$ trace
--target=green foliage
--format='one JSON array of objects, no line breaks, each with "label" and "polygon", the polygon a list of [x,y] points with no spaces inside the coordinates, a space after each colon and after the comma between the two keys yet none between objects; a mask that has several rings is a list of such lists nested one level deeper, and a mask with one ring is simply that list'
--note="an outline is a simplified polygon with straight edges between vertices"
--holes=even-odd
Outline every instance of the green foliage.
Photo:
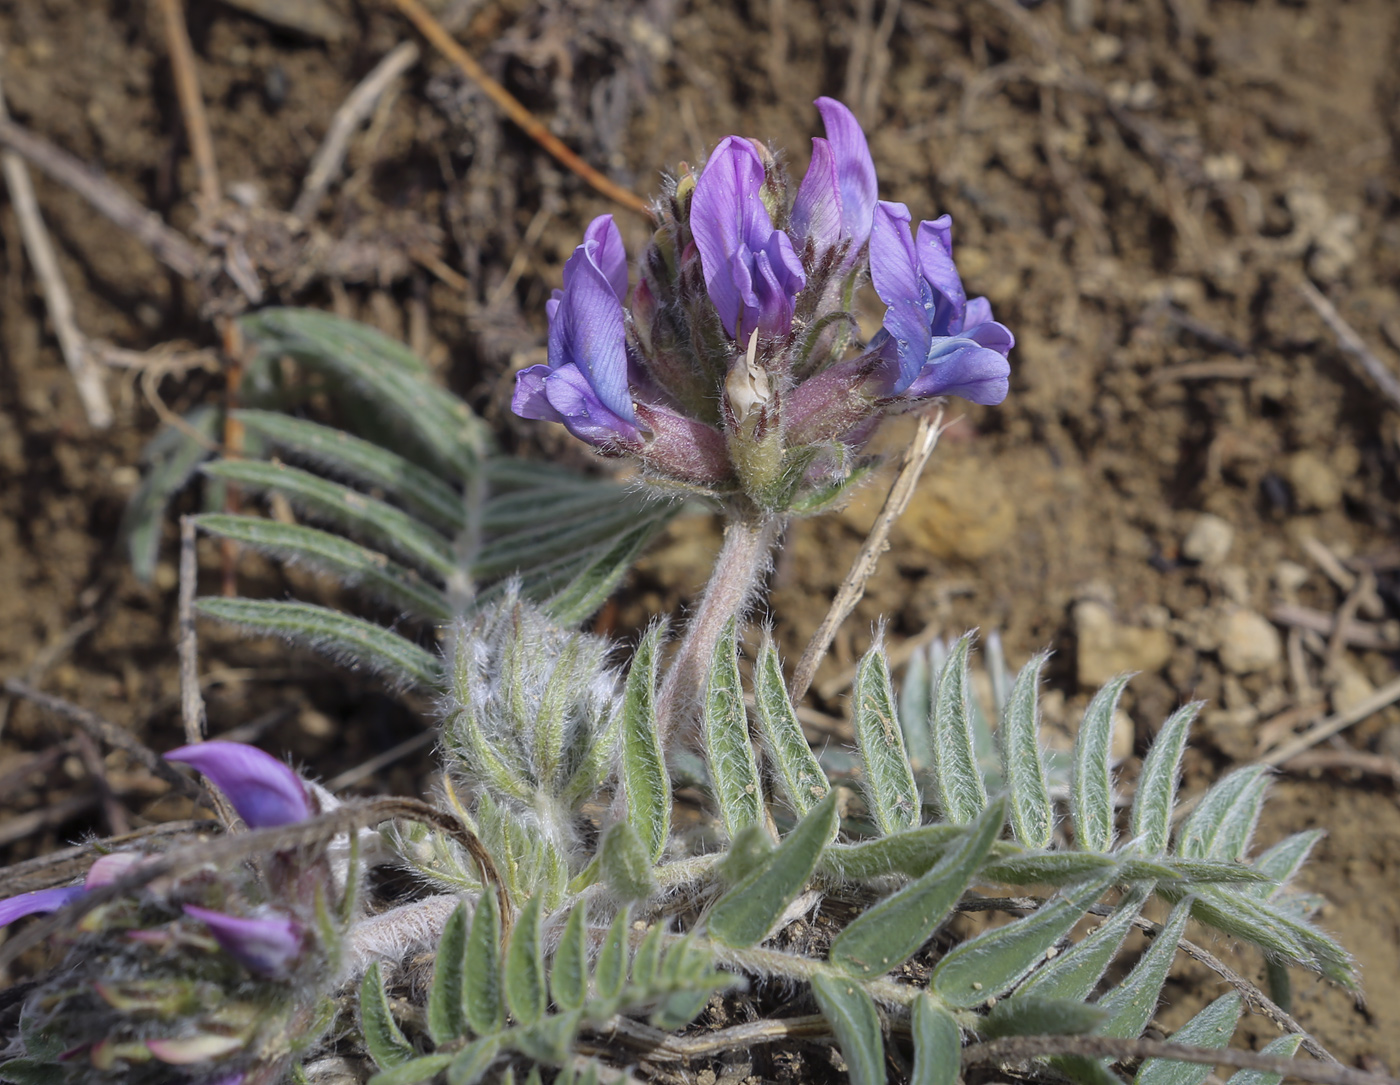
[{"label": "green foliage", "polygon": [[738,662],[735,621],[731,619],[725,626],[714,651],[704,698],[703,735],[712,788],[724,828],[732,839],[744,829],[762,823],[764,799],[754,748],[750,740]]}]

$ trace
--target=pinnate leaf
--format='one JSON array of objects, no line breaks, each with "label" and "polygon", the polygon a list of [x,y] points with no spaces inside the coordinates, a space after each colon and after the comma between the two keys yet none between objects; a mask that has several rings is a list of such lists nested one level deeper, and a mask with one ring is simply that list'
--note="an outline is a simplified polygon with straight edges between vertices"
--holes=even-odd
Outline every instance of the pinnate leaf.
[{"label": "pinnate leaf", "polygon": [[1031,659],[1020,671],[1007,697],[999,728],[999,742],[1002,756],[1003,776],[1009,788],[1011,826],[1017,840],[1030,848],[1046,848],[1051,842],[1054,820],[1045,767],[1039,746],[1040,728],[1038,690],[1040,674],[1050,654],[1043,651]]},{"label": "pinnate leaf", "polygon": [[969,632],[960,637],[950,652],[939,676],[933,700],[932,731],[933,758],[938,799],[946,818],[954,823],[963,824],[971,822],[987,805],[987,795],[977,760],[968,659],[975,634]]},{"label": "pinnate leaf", "polygon": [[853,688],[853,724],[865,771],[865,785],[871,811],[882,833],[888,834],[917,826],[920,820],[921,803],[913,772],[904,748],[901,728],[891,686],[888,664],[882,645],[877,644],[860,660]]},{"label": "pinnate leaf", "polygon": [[[1241,999],[1236,993],[1230,993],[1214,1001],[1179,1029],[1171,1038],[1172,1042],[1184,1045],[1212,1048],[1224,1048],[1234,1034],[1241,1010]],[[1144,1061],[1135,1078],[1135,1085],[1202,1085],[1211,1074],[1213,1068],[1207,1064],[1188,1063],[1162,1058],[1152,1058]]]},{"label": "pinnate leaf", "polygon": [[742,694],[736,642],[736,621],[732,617],[726,624],[716,644],[710,667],[704,702],[703,726],[705,747],[714,795],[725,829],[732,839],[748,826],[763,824],[763,796],[753,746],[749,737],[746,711]]},{"label": "pinnate leaf", "polygon": [[1114,802],[1111,756],[1114,715],[1123,690],[1131,676],[1123,675],[1112,680],[1099,690],[1088,706],[1081,721],[1075,745],[1071,800],[1075,838],[1081,850],[1105,852],[1109,850],[1113,844]]},{"label": "pinnate leaf", "polygon": [[842,1054],[847,1064],[852,1085],[885,1085],[883,1034],[880,1021],[873,999],[857,981],[820,973],[812,979],[812,989],[821,1012],[833,1029]]}]

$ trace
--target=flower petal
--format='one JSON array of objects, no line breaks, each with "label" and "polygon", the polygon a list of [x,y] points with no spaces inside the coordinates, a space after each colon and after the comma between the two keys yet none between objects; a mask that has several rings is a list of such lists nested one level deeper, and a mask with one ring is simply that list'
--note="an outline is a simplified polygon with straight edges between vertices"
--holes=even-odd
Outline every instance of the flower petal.
[{"label": "flower petal", "polygon": [[993,405],[1003,402],[1008,392],[1010,366],[1005,356],[995,350],[985,348],[968,339],[950,338],[936,344],[934,352],[915,379],[904,391],[906,398],[917,399],[943,395],[956,395],[982,405]]},{"label": "flower petal", "polygon": [[623,240],[611,214],[604,214],[594,219],[585,230],[584,240],[597,242],[597,247],[594,253],[594,261],[607,280],[619,302],[625,301],[628,287],[628,262]]},{"label": "flower petal", "polygon": [[167,760],[191,764],[218,787],[250,828],[278,826],[307,819],[312,812],[305,788],[300,779],[287,765],[258,748],[239,743],[213,741],[179,748],[164,755]]},{"label": "flower petal", "polygon": [[932,339],[927,302],[933,302],[928,289],[917,269],[915,250],[908,225],[912,218],[905,204],[880,201],[875,209],[870,237],[870,262],[872,281],[877,294],[888,307],[884,322],[898,366],[898,374],[891,389],[892,394],[902,393],[914,379],[927,358]]},{"label": "flower petal", "polygon": [[516,376],[516,383],[512,398],[512,410],[517,416],[528,419],[565,423],[565,418],[549,403],[546,391],[546,381],[553,371],[548,364],[538,364],[519,371]]},{"label": "flower petal", "polygon": [[635,421],[628,379],[625,328],[622,305],[598,260],[601,242],[587,239],[570,258],[565,267],[565,287],[550,325],[549,365],[554,371],[572,363],[585,377],[596,399],[612,416],[625,421],[626,436],[635,436]]},{"label": "flower petal", "polygon": [[851,240],[853,252],[865,243],[870,234],[877,197],[877,177],[866,139],[858,121],[852,112],[842,103],[829,97],[821,97],[814,101],[821,115],[834,156],[841,197],[842,234]]},{"label": "flower petal", "polygon": [[114,883],[148,858],[144,853],[137,851],[118,851],[101,856],[90,867],[84,881],[84,888],[89,889]]},{"label": "flower petal", "polygon": [[800,240],[812,240],[817,253],[823,253],[839,243],[842,237],[842,207],[835,155],[829,140],[817,137],[812,140],[813,149],[811,161],[794,200],[790,218],[793,235]]},{"label": "flower petal", "polygon": [[238,1037],[209,1033],[174,1039],[155,1039],[146,1041],[146,1047],[160,1061],[170,1065],[190,1065],[227,1056],[246,1047],[246,1040]]},{"label": "flower petal", "polygon": [[300,924],[286,917],[260,918],[239,917],[191,905],[184,905],[185,913],[205,924],[223,949],[251,972],[268,977],[284,976],[303,951],[303,932]]},{"label": "flower petal", "polygon": [[640,443],[641,433],[634,420],[620,417],[603,402],[579,367],[569,363],[552,372],[545,378],[543,392],[548,404],[573,435],[591,444],[601,447]]},{"label": "flower petal", "polygon": [[933,336],[959,335],[963,330],[966,305],[966,294],[952,256],[951,216],[945,214],[936,220],[920,222],[915,243],[921,274],[932,289],[935,303],[930,322]]},{"label": "flower petal", "polygon": [[764,174],[762,162],[756,150],[749,141],[731,135],[721,141],[709,158],[697,182],[690,209],[690,228],[701,257],[707,290],[728,334],[736,336],[741,314],[742,296],[731,271],[731,262],[743,243],[755,250],[763,247],[772,231],[771,219],[760,197]]},{"label": "flower petal", "polygon": [[50,913],[61,909],[86,891],[82,886],[69,886],[35,891],[0,900],[0,928],[16,920],[32,914]]}]

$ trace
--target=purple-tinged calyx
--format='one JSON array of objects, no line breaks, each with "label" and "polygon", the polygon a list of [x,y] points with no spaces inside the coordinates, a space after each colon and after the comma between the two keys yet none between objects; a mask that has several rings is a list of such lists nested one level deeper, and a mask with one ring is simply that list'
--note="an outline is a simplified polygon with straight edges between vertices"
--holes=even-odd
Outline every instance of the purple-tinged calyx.
[{"label": "purple-tinged calyx", "polygon": [[791,216],[792,234],[800,243],[810,240],[814,246],[815,258],[819,263],[827,252],[843,243],[847,246],[840,264],[845,269],[856,263],[861,248],[869,238],[877,199],[877,177],[865,136],[855,116],[844,104],[824,96],[814,102],[822,116],[827,136],[814,138],[812,159],[794,201]]},{"label": "purple-tinged calyx", "polygon": [[1007,395],[1009,374],[1007,355],[1015,342],[1010,330],[993,320],[990,306],[984,297],[968,300],[952,256],[951,219],[947,214],[932,222],[921,222],[915,238],[910,232],[911,215],[904,204],[880,201],[875,210],[870,239],[870,263],[873,286],[887,308],[882,332],[871,344],[883,360],[874,389],[880,396],[919,399],[940,395],[957,395],[981,404],[999,404]]},{"label": "purple-tinged calyx", "polygon": [[311,816],[313,811],[305,785],[287,765],[258,748],[238,743],[213,741],[179,748],[164,755],[167,760],[191,764],[218,787],[250,828],[274,827],[301,821]]},{"label": "purple-tinged calyx", "polygon": [[761,196],[766,174],[762,159],[750,141],[730,135],[715,148],[699,178],[690,207],[690,228],[701,257],[706,289],[728,336],[743,342],[756,330],[766,337],[785,335],[791,326],[795,295],[805,287],[806,275],[786,233],[776,229]]},{"label": "purple-tinged calyx", "polygon": [[253,973],[266,977],[277,978],[288,974],[292,965],[301,954],[304,946],[303,930],[299,923],[285,917],[265,918],[244,918],[185,904],[184,912],[205,924],[222,949]]},{"label": "purple-tinged calyx", "polygon": [[546,304],[549,326],[547,363],[530,367],[517,374],[512,410],[523,418],[560,422],[575,436],[597,447],[638,447],[642,439],[631,396],[623,303],[628,283],[626,256],[620,234],[610,214],[594,219],[585,233],[585,239],[565,264],[563,289]]},{"label": "purple-tinged calyx", "polygon": [[28,915],[50,913],[60,910],[76,898],[83,895],[85,891],[84,886],[70,886],[35,891],[0,900],[0,928]]}]

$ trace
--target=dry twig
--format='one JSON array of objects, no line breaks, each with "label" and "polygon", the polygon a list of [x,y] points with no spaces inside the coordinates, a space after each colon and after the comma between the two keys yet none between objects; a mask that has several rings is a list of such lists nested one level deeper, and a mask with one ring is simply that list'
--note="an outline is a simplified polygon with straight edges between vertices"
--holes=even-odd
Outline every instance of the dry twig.
[{"label": "dry twig", "polygon": [[829,648],[837,630],[858,603],[881,555],[887,549],[889,532],[912,498],[918,479],[942,432],[943,409],[939,407],[934,417],[921,416],[915,435],[906,449],[899,471],[879,514],[821,624],[807,645],[795,669],[790,688],[791,699],[795,703],[800,701],[810,686],[818,665]]},{"label": "dry twig", "polygon": [[1376,356],[1326,297],[1305,277],[1298,282],[1297,289],[1301,295],[1313,308],[1335,336],[1341,349],[1358,362],[1365,374],[1391,402],[1392,406],[1400,407],[1400,380],[1391,369]]},{"label": "dry twig", "polygon": [[189,38],[183,10],[183,0],[159,0],[168,45],[175,88],[196,168],[200,192],[200,211],[205,214],[212,213],[222,197],[215,160],[213,142],[199,84],[193,49]]}]

